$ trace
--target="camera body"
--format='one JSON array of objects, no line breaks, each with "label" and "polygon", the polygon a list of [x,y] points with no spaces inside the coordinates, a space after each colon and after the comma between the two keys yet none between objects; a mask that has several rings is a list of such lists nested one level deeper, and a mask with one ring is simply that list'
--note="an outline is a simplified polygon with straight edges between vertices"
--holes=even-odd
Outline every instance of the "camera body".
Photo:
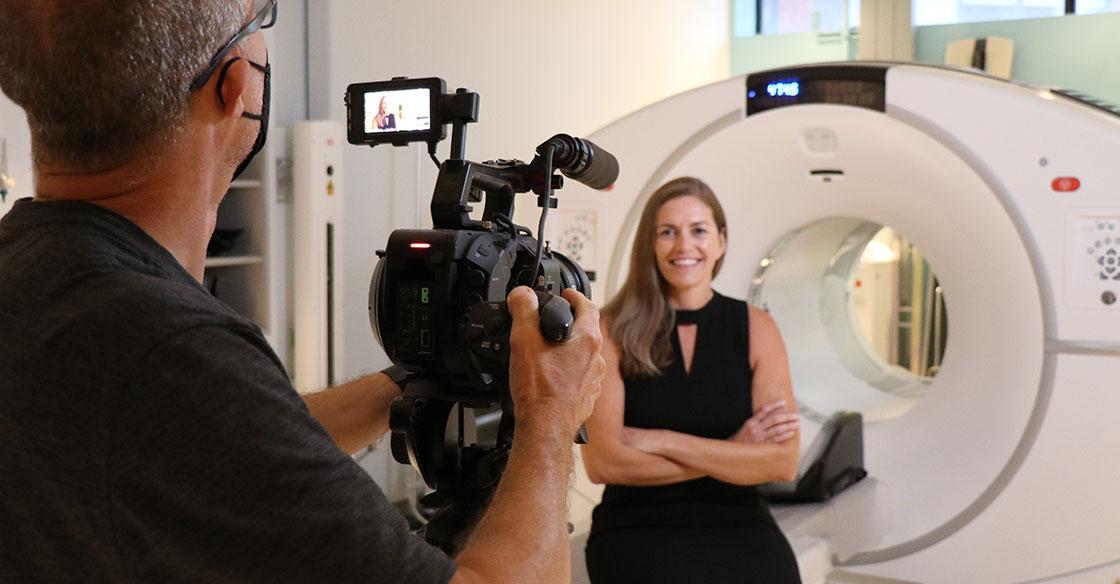
[{"label": "camera body", "polygon": [[591,289],[583,269],[563,255],[546,250],[540,261],[540,277],[535,277],[537,240],[527,235],[474,229],[394,230],[373,276],[370,289],[370,323],[378,340],[394,363],[445,388],[444,395],[472,407],[485,407],[500,401],[508,376],[510,318],[504,302],[509,292],[518,285],[538,287],[557,295],[565,288],[574,288],[587,295]]}]

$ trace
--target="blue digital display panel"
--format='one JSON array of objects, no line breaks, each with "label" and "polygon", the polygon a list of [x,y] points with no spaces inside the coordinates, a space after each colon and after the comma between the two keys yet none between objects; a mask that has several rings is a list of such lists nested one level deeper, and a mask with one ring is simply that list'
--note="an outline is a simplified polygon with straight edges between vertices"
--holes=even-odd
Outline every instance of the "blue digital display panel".
[{"label": "blue digital display panel", "polygon": [[827,64],[761,72],[748,75],[746,79],[746,115],[751,115],[772,109],[809,104],[833,104],[867,108],[881,112],[885,110],[886,97],[885,76],[887,67],[883,65],[831,65]]},{"label": "blue digital display panel", "polygon": [[800,95],[801,91],[800,81],[795,78],[790,80],[781,80],[769,83],[766,87],[766,92],[771,97],[796,97]]}]

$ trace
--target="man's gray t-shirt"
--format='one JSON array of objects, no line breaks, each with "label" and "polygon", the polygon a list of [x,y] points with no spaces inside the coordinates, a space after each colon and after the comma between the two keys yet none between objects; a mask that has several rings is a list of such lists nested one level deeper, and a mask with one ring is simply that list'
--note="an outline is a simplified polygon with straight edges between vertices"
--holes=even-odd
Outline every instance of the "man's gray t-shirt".
[{"label": "man's gray t-shirt", "polygon": [[0,582],[220,582],[447,583],[456,567],[445,555],[415,537],[369,476],[338,448],[308,411],[257,327],[208,294],[163,247],[125,218],[90,203],[20,201],[0,223]]}]

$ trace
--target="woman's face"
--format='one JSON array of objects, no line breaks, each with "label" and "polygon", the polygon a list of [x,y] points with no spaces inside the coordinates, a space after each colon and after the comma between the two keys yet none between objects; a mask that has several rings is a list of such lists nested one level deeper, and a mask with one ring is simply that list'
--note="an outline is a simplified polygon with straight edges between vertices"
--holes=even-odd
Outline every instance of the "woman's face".
[{"label": "woman's face", "polygon": [[386,114],[388,106],[386,97],[381,97],[379,104],[379,114]]},{"label": "woman's face", "polygon": [[685,196],[670,200],[662,205],[657,216],[655,236],[655,250],[659,272],[676,291],[682,291],[701,286],[710,286],[715,264],[726,252],[726,237],[718,230],[711,208],[696,196]]}]

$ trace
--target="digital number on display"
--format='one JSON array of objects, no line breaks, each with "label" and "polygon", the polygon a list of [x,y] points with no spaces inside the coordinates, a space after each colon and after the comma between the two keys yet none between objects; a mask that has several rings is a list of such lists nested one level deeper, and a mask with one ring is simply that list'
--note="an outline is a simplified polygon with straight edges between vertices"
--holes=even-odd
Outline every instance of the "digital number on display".
[{"label": "digital number on display", "polygon": [[796,97],[800,95],[800,85],[799,81],[778,81],[767,84],[766,88],[767,94],[771,97]]}]

